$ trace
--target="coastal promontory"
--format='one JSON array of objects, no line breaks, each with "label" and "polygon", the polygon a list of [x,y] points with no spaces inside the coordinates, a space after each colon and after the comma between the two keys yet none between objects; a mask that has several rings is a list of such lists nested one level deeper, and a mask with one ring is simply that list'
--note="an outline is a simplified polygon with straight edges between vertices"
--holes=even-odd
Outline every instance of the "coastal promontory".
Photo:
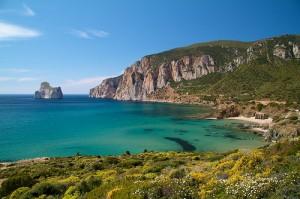
[{"label": "coastal promontory", "polygon": [[34,94],[35,99],[62,99],[63,97],[63,95],[61,87],[51,87],[49,83],[47,82],[42,82],[39,90],[35,92],[35,96]]}]

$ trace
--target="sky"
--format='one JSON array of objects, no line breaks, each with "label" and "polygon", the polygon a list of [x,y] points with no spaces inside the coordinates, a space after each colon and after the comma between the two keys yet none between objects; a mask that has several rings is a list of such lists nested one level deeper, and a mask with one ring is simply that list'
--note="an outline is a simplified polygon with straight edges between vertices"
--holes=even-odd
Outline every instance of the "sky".
[{"label": "sky", "polygon": [[97,85],[105,78],[121,74],[125,68],[146,55],[199,42],[224,39],[250,41],[285,34],[300,34],[300,0],[294,0],[143,0],[0,0],[0,94],[32,94],[39,88],[41,81],[48,81],[53,86],[61,86],[64,93],[75,94],[87,94],[91,88]]}]

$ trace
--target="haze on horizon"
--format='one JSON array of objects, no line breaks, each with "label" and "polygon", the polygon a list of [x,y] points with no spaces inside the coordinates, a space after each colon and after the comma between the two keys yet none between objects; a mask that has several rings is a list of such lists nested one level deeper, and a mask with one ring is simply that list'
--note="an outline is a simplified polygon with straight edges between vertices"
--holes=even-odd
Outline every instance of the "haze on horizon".
[{"label": "haze on horizon", "polygon": [[223,39],[249,41],[285,34],[300,34],[300,28],[299,24],[300,18],[300,2],[296,0],[268,0],[262,1],[256,0],[248,1],[233,0],[229,1],[215,0],[192,0],[188,1],[178,0],[153,1],[137,0],[118,1],[114,0],[90,0],[88,4],[83,0],[78,0],[72,2],[65,0],[0,0],[0,94],[13,94],[26,93],[31,94],[38,89],[41,81],[48,81],[54,86],[61,86],[65,93],[88,93],[89,89],[100,83],[104,78],[121,74],[125,68],[145,55],[154,53],[199,42]]}]

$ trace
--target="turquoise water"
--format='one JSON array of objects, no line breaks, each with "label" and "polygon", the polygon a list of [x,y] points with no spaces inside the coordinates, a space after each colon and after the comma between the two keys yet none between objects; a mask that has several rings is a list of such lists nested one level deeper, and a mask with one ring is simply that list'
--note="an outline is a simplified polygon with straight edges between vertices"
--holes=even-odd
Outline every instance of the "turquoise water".
[{"label": "turquoise water", "polygon": [[184,147],[173,139],[178,139],[186,143],[197,151],[224,151],[237,148],[252,148],[264,145],[261,137],[237,128],[238,122],[219,120],[212,120],[190,119],[190,116],[210,111],[207,107],[187,105],[179,105],[156,103],[145,103],[123,102],[109,100],[91,99],[86,96],[67,95],[63,100],[36,100],[28,95],[0,95],[0,161],[6,161],[45,156],[69,156],[78,153],[88,155],[112,155],[121,154],[128,150],[132,153],[142,152],[144,149],[158,151],[166,151],[171,150],[182,151]]}]

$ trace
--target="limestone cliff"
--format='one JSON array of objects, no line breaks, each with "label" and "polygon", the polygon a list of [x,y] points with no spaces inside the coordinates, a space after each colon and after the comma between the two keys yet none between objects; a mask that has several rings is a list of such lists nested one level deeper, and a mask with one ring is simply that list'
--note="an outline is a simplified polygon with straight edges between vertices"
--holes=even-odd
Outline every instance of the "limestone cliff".
[{"label": "limestone cliff", "polygon": [[61,88],[59,87],[51,87],[49,83],[47,82],[42,82],[39,90],[35,92],[35,98],[38,99],[61,99],[63,98],[63,94]]},{"label": "limestone cliff", "polygon": [[[166,89],[173,82],[187,81],[196,79],[211,73],[219,72],[224,73],[233,71],[242,64],[247,64],[257,60],[265,60],[272,62],[277,59],[289,59],[293,58],[300,59],[299,40],[298,35],[289,39],[291,36],[283,36],[252,42],[224,41],[209,42],[176,49],[152,55],[146,56],[129,67],[125,71],[121,76],[104,80],[100,85],[90,90],[90,96],[100,98],[111,98],[119,100],[140,100],[144,101],[151,100],[155,100],[154,96],[161,96],[155,94],[162,89]],[[156,99],[158,101],[162,99]]]},{"label": "limestone cliff", "polygon": [[109,78],[102,81],[102,82],[99,86],[93,87],[95,88],[90,89],[90,97],[101,98],[113,98],[115,94],[117,88],[119,84],[120,80],[122,77],[123,76],[119,76],[114,78]]}]

